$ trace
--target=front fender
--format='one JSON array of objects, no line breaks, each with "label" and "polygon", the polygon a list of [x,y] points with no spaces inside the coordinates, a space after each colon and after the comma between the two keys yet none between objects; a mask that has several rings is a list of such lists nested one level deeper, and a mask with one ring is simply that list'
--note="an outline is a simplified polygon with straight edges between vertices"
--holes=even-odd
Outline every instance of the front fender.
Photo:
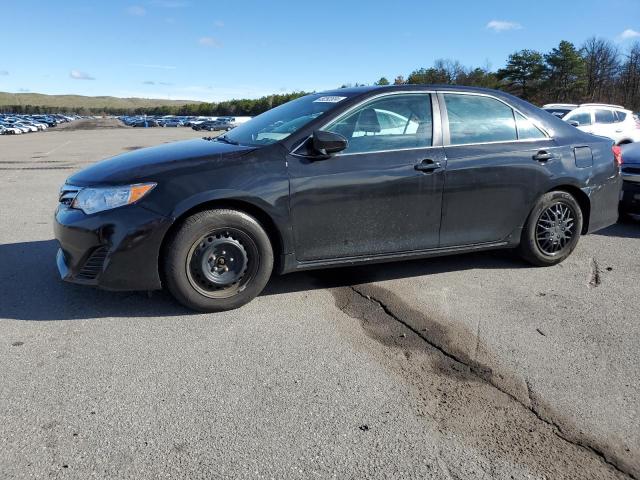
[{"label": "front fender", "polygon": [[170,214],[173,224],[191,212],[209,206],[224,205],[234,208],[238,208],[256,216],[262,221],[269,221],[267,227],[275,229],[282,247],[282,252],[273,253],[291,253],[293,249],[293,242],[288,201],[288,183],[286,191],[277,196],[270,202],[264,197],[259,197],[245,191],[230,189],[218,189],[197,193],[179,202]]}]

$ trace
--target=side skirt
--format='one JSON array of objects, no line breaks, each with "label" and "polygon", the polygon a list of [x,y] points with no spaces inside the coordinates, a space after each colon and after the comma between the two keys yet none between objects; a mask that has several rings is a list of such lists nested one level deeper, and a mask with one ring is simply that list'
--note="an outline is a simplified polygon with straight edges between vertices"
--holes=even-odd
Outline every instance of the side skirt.
[{"label": "side skirt", "polygon": [[390,262],[444,256],[459,253],[468,253],[478,251],[491,250],[504,248],[512,245],[506,241],[458,246],[440,247],[431,249],[373,255],[326,259],[307,261],[297,261],[294,254],[288,254],[281,257],[281,263],[282,267],[279,273],[289,273],[295,271],[299,271],[335,267]]}]

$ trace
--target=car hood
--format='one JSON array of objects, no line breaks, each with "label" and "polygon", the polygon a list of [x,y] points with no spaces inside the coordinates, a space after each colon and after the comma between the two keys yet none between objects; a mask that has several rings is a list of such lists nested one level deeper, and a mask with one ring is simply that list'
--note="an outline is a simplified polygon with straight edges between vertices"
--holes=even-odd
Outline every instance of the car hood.
[{"label": "car hood", "polygon": [[209,139],[195,139],[170,143],[154,147],[140,149],[115,156],[97,163],[78,172],[67,179],[68,184],[79,186],[134,184],[144,181],[152,181],[172,170],[200,168],[205,164],[218,163],[224,159],[233,159],[255,149],[255,147],[233,145]]},{"label": "car hood", "polygon": [[636,164],[640,165],[640,142],[635,143],[627,144],[621,146],[622,150],[623,166],[626,164]]}]

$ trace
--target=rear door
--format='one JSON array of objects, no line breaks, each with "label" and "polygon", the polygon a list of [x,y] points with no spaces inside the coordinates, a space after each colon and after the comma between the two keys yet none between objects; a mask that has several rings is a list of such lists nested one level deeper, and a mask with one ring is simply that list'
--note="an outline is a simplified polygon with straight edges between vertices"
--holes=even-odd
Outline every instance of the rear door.
[{"label": "rear door", "polygon": [[443,135],[447,166],[443,196],[443,210],[440,241],[442,247],[506,241],[524,221],[535,200],[546,184],[548,166],[558,161],[558,149],[552,139],[523,115],[495,97],[483,94],[455,93],[440,93],[438,97],[443,115]]},{"label": "rear door", "polygon": [[620,125],[616,123],[616,117],[612,109],[596,108],[594,111],[594,125],[593,132],[594,134],[608,137],[612,139],[617,143],[621,138],[621,134],[616,131]]}]

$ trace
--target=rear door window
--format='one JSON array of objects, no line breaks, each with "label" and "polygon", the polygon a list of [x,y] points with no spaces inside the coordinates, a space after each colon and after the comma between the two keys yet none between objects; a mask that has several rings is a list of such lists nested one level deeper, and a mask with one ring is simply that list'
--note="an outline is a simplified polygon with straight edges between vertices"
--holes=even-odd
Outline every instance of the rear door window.
[{"label": "rear door window", "polygon": [[615,122],[614,112],[611,110],[607,110],[595,109],[595,122],[601,124],[610,124]]},{"label": "rear door window", "polygon": [[494,142],[517,141],[517,133],[514,112],[510,107],[494,98],[476,95],[450,94],[443,94],[447,111],[449,124],[450,142],[453,145]]}]

